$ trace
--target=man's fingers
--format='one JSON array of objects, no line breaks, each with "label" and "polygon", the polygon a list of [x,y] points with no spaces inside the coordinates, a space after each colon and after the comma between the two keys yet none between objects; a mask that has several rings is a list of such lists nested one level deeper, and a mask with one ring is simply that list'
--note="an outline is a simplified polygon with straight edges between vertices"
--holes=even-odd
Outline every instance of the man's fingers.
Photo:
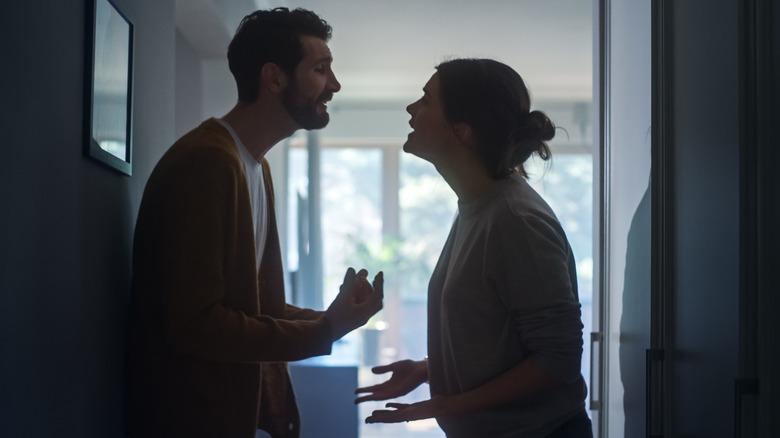
[{"label": "man's fingers", "polygon": [[381,270],[375,277],[373,281],[373,293],[371,296],[373,303],[376,307],[377,312],[382,309],[383,305],[384,292],[383,291],[383,273]]},{"label": "man's fingers", "polygon": [[376,275],[373,281],[373,283],[374,293],[378,295],[379,297],[383,297],[383,272],[379,271]]},{"label": "man's fingers", "polygon": [[355,276],[356,276],[355,271],[352,267],[349,267],[346,272],[344,277],[343,284],[347,284],[348,282],[353,281]]},{"label": "man's fingers", "polygon": [[346,271],[342,284],[339,289],[340,292],[344,292],[345,290],[349,290],[353,285],[356,279],[356,275],[355,270],[350,266]]},{"label": "man's fingers", "polygon": [[360,277],[367,278],[368,274],[368,271],[365,269],[360,269],[360,271],[358,271],[357,276]]}]

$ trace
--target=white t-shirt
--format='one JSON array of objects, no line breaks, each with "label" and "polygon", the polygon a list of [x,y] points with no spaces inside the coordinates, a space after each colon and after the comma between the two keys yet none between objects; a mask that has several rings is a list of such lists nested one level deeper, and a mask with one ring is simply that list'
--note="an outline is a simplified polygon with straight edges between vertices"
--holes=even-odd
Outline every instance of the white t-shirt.
[{"label": "white t-shirt", "polygon": [[268,212],[266,191],[264,182],[262,166],[260,162],[254,157],[249,152],[238,136],[229,124],[223,120],[216,119],[231,135],[241,158],[248,186],[254,227],[256,258],[256,265],[258,272],[262,258],[267,235]]}]

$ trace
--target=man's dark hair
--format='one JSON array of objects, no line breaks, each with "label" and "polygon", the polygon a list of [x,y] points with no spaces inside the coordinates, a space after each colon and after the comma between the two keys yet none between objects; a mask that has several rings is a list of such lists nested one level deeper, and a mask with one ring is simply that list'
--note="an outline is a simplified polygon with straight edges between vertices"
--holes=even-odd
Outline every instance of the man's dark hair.
[{"label": "man's dark hair", "polygon": [[279,66],[284,72],[292,77],[296,67],[304,56],[304,50],[300,40],[301,36],[314,36],[327,42],[331,38],[332,28],[327,22],[311,11],[300,8],[292,10],[280,7],[272,10],[260,10],[248,15],[241,21],[228,49],[229,68],[236,81],[239,101],[246,103],[252,103],[257,99],[259,91],[259,74],[265,63],[273,63]]}]

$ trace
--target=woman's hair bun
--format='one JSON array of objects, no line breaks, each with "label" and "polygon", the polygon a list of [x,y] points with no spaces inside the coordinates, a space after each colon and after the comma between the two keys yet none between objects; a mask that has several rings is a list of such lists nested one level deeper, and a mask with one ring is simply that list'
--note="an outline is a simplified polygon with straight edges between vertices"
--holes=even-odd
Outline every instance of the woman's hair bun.
[{"label": "woman's hair bun", "polygon": [[524,124],[525,126],[525,133],[529,139],[536,139],[542,141],[550,141],[555,135],[555,126],[546,114],[538,110],[534,110],[529,113]]},{"label": "woman's hair bun", "polygon": [[514,152],[511,156],[512,161],[511,166],[520,169],[522,164],[532,155],[535,153],[543,160],[547,160],[551,157],[551,152],[547,143],[550,139],[554,138],[556,129],[554,125],[547,115],[543,111],[534,110],[527,114],[518,125],[513,135],[515,147]]}]

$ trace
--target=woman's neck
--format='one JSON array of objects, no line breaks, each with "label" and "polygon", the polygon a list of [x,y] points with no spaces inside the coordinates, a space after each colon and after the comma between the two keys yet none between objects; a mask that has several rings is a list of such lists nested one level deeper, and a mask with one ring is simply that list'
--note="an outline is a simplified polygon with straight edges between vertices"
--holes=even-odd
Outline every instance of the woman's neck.
[{"label": "woman's neck", "polygon": [[490,176],[484,166],[474,162],[465,163],[457,168],[437,169],[442,176],[458,197],[459,201],[463,203],[468,203],[481,198],[491,190],[497,181]]}]

